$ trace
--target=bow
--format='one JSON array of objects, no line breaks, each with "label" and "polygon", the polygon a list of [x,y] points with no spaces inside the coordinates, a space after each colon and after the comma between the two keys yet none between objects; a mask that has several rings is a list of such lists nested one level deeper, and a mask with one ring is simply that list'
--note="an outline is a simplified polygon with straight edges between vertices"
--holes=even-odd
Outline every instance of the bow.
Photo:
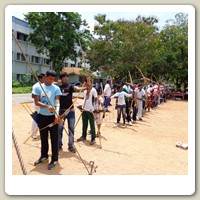
[{"label": "bow", "polygon": [[[30,68],[34,76],[39,83],[39,84],[47,99],[47,100],[51,106],[53,110],[53,111],[58,118],[58,119],[53,122],[54,124],[55,122],[54,126],[56,123],[60,123],[60,121],[59,116],[51,102],[43,87],[42,86],[42,85],[39,80],[32,67],[25,54],[16,38],[12,32],[12,36],[16,43],[22,53],[22,54],[25,59],[25,60]],[[90,173],[83,160],[81,156],[77,150],[77,152],[82,162],[89,174],[90,174]],[[64,127],[65,131],[67,130]],[[71,107],[73,105],[72,103]]]},{"label": "bow", "polygon": [[[132,106],[134,101],[136,106],[136,100],[135,95],[134,93],[134,98],[132,99],[130,107],[129,114],[129,116],[132,111]],[[131,75],[129,70],[128,69],[129,74],[130,82],[131,80],[131,85],[133,85],[133,83]]]}]

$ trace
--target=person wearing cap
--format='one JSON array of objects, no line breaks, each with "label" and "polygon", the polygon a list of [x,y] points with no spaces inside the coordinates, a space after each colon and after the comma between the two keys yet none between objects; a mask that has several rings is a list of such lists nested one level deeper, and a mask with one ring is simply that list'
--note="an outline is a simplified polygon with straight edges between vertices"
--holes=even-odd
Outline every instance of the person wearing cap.
[{"label": "person wearing cap", "polygon": [[[33,92],[37,86],[38,87],[40,84],[44,83],[45,78],[45,74],[44,73],[40,73],[42,74],[38,75],[38,79],[39,81],[32,86],[32,98],[34,98],[34,96]],[[38,127],[36,122],[34,119],[32,122],[31,131],[32,136],[31,134],[31,136],[33,139],[37,139],[37,131]],[[39,114],[40,108],[38,105],[37,107],[34,101],[34,111]]]},{"label": "person wearing cap", "polygon": [[58,125],[59,134],[58,137],[58,144],[59,150],[62,150],[63,142],[62,143],[63,133],[63,127],[66,119],[67,119],[68,125],[69,134],[68,143],[68,150],[73,153],[76,153],[76,151],[74,147],[73,148],[74,140],[74,132],[75,116],[75,112],[72,99],[73,99],[73,92],[79,92],[84,89],[84,88],[71,85],[68,82],[69,75],[65,72],[60,72],[59,78],[58,85],[62,93],[62,94],[60,97],[60,106],[59,115],[62,115],[66,110],[70,108],[70,110],[68,114],[64,117],[63,122]]},{"label": "person wearing cap", "polygon": [[144,89],[143,91],[142,88],[142,84],[140,84],[139,83],[138,88],[135,92],[137,100],[138,114],[139,121],[140,120],[142,120],[142,114],[143,106],[142,108],[143,99],[145,95]]}]

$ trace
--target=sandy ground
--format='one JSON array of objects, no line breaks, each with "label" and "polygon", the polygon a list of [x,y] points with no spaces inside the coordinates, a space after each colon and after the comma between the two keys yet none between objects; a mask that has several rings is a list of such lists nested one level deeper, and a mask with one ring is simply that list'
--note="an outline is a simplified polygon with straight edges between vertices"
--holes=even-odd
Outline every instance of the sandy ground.
[{"label": "sandy ground", "polygon": [[[14,132],[24,165],[28,175],[88,175],[91,170],[90,161],[94,161],[94,166],[97,167],[95,173],[93,170],[93,175],[188,175],[188,150],[181,149],[176,147],[176,142],[188,143],[188,101],[176,101],[168,100],[167,102],[160,105],[157,108],[145,113],[142,121],[137,121],[131,126],[127,125],[127,128],[115,127],[113,122],[116,120],[116,111],[113,106],[109,106],[110,113],[107,113],[102,125],[102,130],[101,143],[102,147],[100,150],[100,141],[97,137],[95,145],[90,146],[90,135],[87,136],[87,140],[84,142],[74,143],[79,153],[73,154],[67,150],[67,146],[68,138],[65,132],[63,140],[64,141],[63,150],[59,152],[59,164],[51,170],[47,170],[48,162],[36,167],[32,164],[40,157],[40,139],[33,140],[30,136],[30,132],[32,119],[28,113],[21,104],[13,104],[13,113],[12,124]],[[13,175],[22,175],[23,173],[13,144],[13,156],[12,163]],[[75,130],[75,140],[81,136],[82,120],[80,120]],[[79,118],[80,112],[76,107],[76,120]],[[33,102],[27,105],[33,110]],[[110,103],[114,106],[114,100]],[[78,99],[78,104],[82,101]],[[48,153],[51,154],[51,148]]]}]

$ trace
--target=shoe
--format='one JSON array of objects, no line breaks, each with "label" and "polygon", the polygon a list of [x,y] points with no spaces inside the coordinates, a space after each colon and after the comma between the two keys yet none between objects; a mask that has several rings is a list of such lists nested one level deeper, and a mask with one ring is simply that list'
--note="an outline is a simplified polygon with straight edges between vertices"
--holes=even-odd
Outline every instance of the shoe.
[{"label": "shoe", "polygon": [[87,139],[82,136],[81,137],[77,139],[77,142],[81,141],[85,141]]},{"label": "shoe", "polygon": [[93,140],[91,140],[90,145],[92,145],[96,143],[95,139]]},{"label": "shoe", "polygon": [[142,118],[139,118],[140,121],[142,121]]},{"label": "shoe", "polygon": [[123,123],[122,128],[126,128],[126,125],[124,124]]},{"label": "shoe", "polygon": [[119,123],[115,123],[115,125],[113,126],[118,127],[119,125]]},{"label": "shoe", "polygon": [[133,125],[131,121],[128,122],[128,123],[131,127]]},{"label": "shoe", "polygon": [[57,161],[51,161],[48,165],[48,170],[50,170],[56,166],[57,165]]},{"label": "shoe", "polygon": [[76,153],[76,149],[75,151],[74,147],[69,147],[68,150],[73,153]]},{"label": "shoe", "polygon": [[48,157],[42,157],[44,158],[39,158],[38,160],[34,162],[34,166],[36,166],[48,161]]}]

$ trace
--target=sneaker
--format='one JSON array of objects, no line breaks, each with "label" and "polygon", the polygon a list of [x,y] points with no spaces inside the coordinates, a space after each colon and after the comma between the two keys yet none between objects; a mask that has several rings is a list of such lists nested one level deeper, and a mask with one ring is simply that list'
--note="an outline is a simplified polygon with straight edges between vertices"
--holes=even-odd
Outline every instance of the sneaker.
[{"label": "sneaker", "polygon": [[124,124],[123,123],[122,128],[126,128],[126,125]]},{"label": "sneaker", "polygon": [[90,145],[92,145],[96,143],[95,139],[93,140],[91,140]]},{"label": "sneaker", "polygon": [[73,153],[76,153],[76,149],[75,151],[74,147],[69,147],[68,150]]},{"label": "sneaker", "polygon": [[128,122],[128,123],[131,127],[133,125],[131,121]]},{"label": "sneaker", "polygon": [[115,123],[115,125],[113,126],[118,127],[119,125],[119,123]]},{"label": "sneaker", "polygon": [[57,165],[57,161],[51,161],[48,165],[48,170],[50,170],[56,166]]},{"label": "sneaker", "polygon": [[42,157],[44,158],[39,158],[38,160],[34,162],[34,166],[36,166],[48,161],[48,157]]},{"label": "sneaker", "polygon": [[77,139],[77,142],[81,141],[85,141],[87,139],[82,136],[81,137]]}]

